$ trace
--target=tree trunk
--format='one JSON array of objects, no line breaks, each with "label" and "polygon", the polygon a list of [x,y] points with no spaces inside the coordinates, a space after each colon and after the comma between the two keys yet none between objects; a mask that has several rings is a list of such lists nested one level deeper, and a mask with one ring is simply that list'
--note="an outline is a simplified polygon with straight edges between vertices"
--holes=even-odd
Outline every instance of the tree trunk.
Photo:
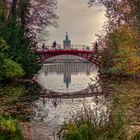
[{"label": "tree trunk", "polygon": [[15,22],[16,18],[16,10],[17,4],[17,0],[13,0],[10,13],[9,14],[10,19],[14,20]]}]

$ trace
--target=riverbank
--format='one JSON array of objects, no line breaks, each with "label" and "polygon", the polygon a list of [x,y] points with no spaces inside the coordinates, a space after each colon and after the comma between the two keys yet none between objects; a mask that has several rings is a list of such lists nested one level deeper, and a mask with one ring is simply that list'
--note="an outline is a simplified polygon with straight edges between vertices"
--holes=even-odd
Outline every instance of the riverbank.
[{"label": "riverbank", "polygon": [[102,94],[94,94],[89,97],[86,96],[86,93],[83,97],[82,95],[77,97],[75,94],[71,94],[71,96],[69,99],[68,93],[62,93],[65,97],[67,94],[67,98],[62,98],[62,96],[58,97],[58,96],[46,95],[42,93],[40,95],[41,89],[38,85],[32,84],[27,82],[25,85],[21,84],[15,85],[5,85],[1,86],[0,102],[1,106],[0,113],[4,115],[10,115],[19,119],[21,123],[22,128],[25,139],[33,140],[36,138],[37,140],[42,139],[52,140],[53,138],[54,131],[62,126],[64,121],[68,121],[71,116],[71,112],[75,111],[76,112],[80,110],[83,106],[83,104],[92,106],[96,108],[96,110],[101,111],[101,108],[106,111],[110,113],[114,110],[118,110],[123,109],[123,113],[129,118],[130,128],[126,127],[129,137],[134,132],[131,130],[139,130],[140,114],[139,97],[140,99],[140,84],[139,80],[128,79],[124,78],[119,79],[115,78],[100,77],[100,85],[103,90]]},{"label": "riverbank", "polygon": [[[54,131],[54,130],[45,124],[44,123],[40,123],[34,122],[35,123],[27,122],[23,122],[25,123],[21,123],[22,131],[23,137],[24,135],[24,140],[56,140],[56,137],[58,132],[61,128],[61,126]],[[130,125],[125,128],[125,130],[127,134],[126,133],[127,137],[127,140],[132,140],[132,136],[133,138],[135,134],[136,135],[139,131],[140,133],[140,124],[135,124],[137,125]]]},{"label": "riverbank", "polygon": [[[127,134],[127,140],[131,140],[132,135],[134,136],[135,133],[139,131],[140,131],[139,126],[140,126],[138,122],[140,121],[139,119],[140,117],[139,111],[140,107],[139,108],[140,87],[139,80],[135,81],[135,80],[123,78],[116,80],[116,78],[112,78],[111,80],[105,80],[106,78],[105,79],[101,79],[102,82],[102,86],[107,89],[105,89],[103,95],[105,100],[101,100],[101,95],[94,95],[90,98],[93,99],[88,103],[92,104],[95,100],[97,104],[100,104],[99,107],[98,109],[97,107],[98,112],[101,106],[105,106],[105,104],[102,104],[102,105],[99,103],[106,103],[108,109],[107,110],[111,113],[110,111],[115,110],[123,109],[124,113],[125,114],[126,114],[129,119],[130,124],[126,126],[125,127]],[[50,128],[56,124],[56,119],[57,119],[59,123],[58,114],[55,113],[53,118],[49,119],[53,122],[51,126],[44,120],[45,118],[49,117],[48,115],[46,116],[43,115],[44,113],[38,119],[37,123],[35,125],[33,122],[32,127],[30,129],[32,135],[34,131],[35,132],[42,136],[42,138],[45,137],[50,136],[52,139],[53,135],[53,130],[55,129]],[[54,102],[57,106],[53,108],[52,108],[50,113],[52,116],[53,112],[57,112],[56,111],[60,112],[60,116],[67,112],[63,112],[63,113],[59,110],[63,109],[61,108],[62,107],[64,108],[64,103],[62,99],[56,98],[56,101],[52,96],[52,100],[51,101],[47,100],[45,100],[47,103],[44,102],[46,106],[46,107],[54,104]],[[37,132],[33,129],[36,128],[37,124],[38,124],[39,129],[38,132]],[[77,104],[81,104],[82,100],[80,98],[78,101],[77,99]],[[39,107],[43,109],[43,103],[39,102],[36,104],[40,105],[42,104],[42,106]],[[47,108],[43,111],[44,110],[40,111],[38,109],[38,114],[45,111],[46,110],[48,110],[48,108]],[[67,101],[69,100],[66,100],[66,104],[71,104]],[[71,103],[75,106],[76,106],[74,101]],[[62,123],[58,126],[60,127],[64,124]],[[44,119],[42,120],[40,119],[44,116]],[[49,132],[49,134],[45,131],[48,130]],[[46,126],[46,130],[44,130],[45,126]],[[71,101],[74,100],[76,99],[71,99]],[[60,108],[60,103],[61,105],[61,107]],[[88,104],[85,102],[84,102],[84,103]],[[79,107],[78,111],[80,109]],[[46,132],[47,136],[45,134]],[[85,101],[84,97],[83,98]],[[71,114],[69,117],[70,118]],[[45,124],[43,123],[46,122]]]}]

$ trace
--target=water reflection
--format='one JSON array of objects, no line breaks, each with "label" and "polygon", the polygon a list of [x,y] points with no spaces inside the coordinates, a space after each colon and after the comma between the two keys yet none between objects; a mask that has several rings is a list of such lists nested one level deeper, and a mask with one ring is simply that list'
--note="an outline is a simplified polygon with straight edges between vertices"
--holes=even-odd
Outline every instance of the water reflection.
[{"label": "water reflection", "polygon": [[89,107],[97,111],[96,113],[99,115],[101,113],[107,113],[107,103],[105,97],[102,95],[98,96],[96,96],[81,98],[64,99],[58,98],[41,98],[35,103],[35,107],[34,110],[36,113],[35,117],[34,118],[35,121],[46,123],[49,126],[54,128],[58,126],[63,124],[63,122],[69,120],[67,119],[71,118],[71,113],[75,113],[81,110],[82,107],[83,109],[83,106]]},{"label": "water reflection", "polygon": [[[83,90],[89,86],[89,83],[93,82],[93,84],[96,80],[97,72],[98,71],[96,67],[96,66],[91,63],[70,63],[66,62],[68,63],[60,63],[44,64],[37,77],[38,77],[38,81],[42,87],[47,89],[59,92],[71,92]],[[90,80],[91,76],[93,80],[93,81]]]},{"label": "water reflection", "polygon": [[[42,68],[37,76],[38,81],[43,88],[44,94],[41,94],[40,98],[35,103],[34,110],[35,114],[34,119],[33,117],[34,122],[38,122],[42,124],[46,124],[47,128],[52,131],[49,133],[52,134],[54,130],[55,130],[71,117],[70,113],[75,112],[73,113],[80,111],[84,106],[89,107],[95,110],[98,117],[99,116],[104,112],[107,117],[107,109],[108,111],[107,103],[105,97],[105,96],[100,94],[102,91],[100,85],[97,81],[97,76],[98,70],[94,64],[87,62],[82,63],[78,62],[72,63],[66,62],[68,63],[56,63],[44,64]],[[50,139],[52,138],[50,135]]]},{"label": "water reflection", "polygon": [[29,120],[34,116],[34,112],[33,111],[32,106],[35,100],[38,100],[40,93],[39,95],[40,88],[37,83],[7,83],[2,83],[4,84],[0,84],[0,115],[9,116],[13,116],[11,117],[18,118],[20,120]]}]

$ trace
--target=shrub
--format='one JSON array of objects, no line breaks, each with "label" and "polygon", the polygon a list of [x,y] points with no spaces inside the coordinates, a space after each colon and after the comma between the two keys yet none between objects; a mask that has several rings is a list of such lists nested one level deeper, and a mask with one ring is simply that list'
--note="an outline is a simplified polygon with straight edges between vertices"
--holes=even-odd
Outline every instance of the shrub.
[{"label": "shrub", "polygon": [[21,129],[20,129],[18,121],[11,118],[8,118],[0,117],[0,140],[23,140],[23,135],[22,137]]},{"label": "shrub", "polygon": [[69,140],[125,140],[126,136],[124,127],[126,123],[126,121],[122,113],[118,112],[114,114],[110,115],[111,116],[107,119],[106,120],[105,113],[101,113],[99,116],[95,111],[96,110],[92,110],[89,108],[85,108],[73,116],[71,120],[62,127],[58,134],[60,139]]},{"label": "shrub", "polygon": [[9,56],[10,46],[9,47],[5,40],[0,37],[0,80],[11,78],[16,77],[20,77],[24,75],[24,71],[22,67],[20,66],[21,65],[11,59]]},{"label": "shrub", "polygon": [[20,77],[24,75],[24,71],[21,66],[17,63],[10,59],[6,59],[3,61],[3,65],[0,66],[1,72],[2,70],[2,75],[6,78]]}]

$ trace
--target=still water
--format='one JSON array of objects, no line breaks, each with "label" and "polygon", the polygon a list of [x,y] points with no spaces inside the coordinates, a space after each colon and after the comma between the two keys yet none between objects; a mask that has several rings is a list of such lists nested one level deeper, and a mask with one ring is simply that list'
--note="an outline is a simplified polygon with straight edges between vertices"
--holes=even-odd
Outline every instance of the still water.
[{"label": "still water", "polygon": [[43,88],[58,92],[74,92],[86,89],[87,87],[88,89],[89,84],[94,84],[92,83],[96,82],[98,70],[96,67],[96,66],[89,62],[85,62],[81,63],[79,62],[71,63],[68,62],[64,63],[58,63],[44,64],[37,77],[38,81],[38,82]]},{"label": "still water", "polygon": [[[37,76],[38,83],[45,89],[51,91],[51,94],[59,94],[66,95],[67,93],[67,97],[62,96],[60,97],[46,97],[45,95],[39,98],[35,103],[34,109],[35,115],[33,119],[33,122],[38,122],[42,125],[40,126],[48,131],[44,133],[46,134],[41,134],[47,139],[53,140],[53,134],[66,120],[66,122],[70,119],[72,114],[77,112],[79,111],[84,107],[90,107],[96,110],[96,113],[99,117],[101,114],[101,112],[107,112],[107,104],[104,95],[96,96],[90,94],[90,97],[87,91],[90,88],[89,85],[94,85],[97,81],[98,70],[95,65],[89,62],[78,62],[72,63],[66,62],[64,63],[56,63],[44,64],[39,72]],[[39,129],[37,128],[38,132],[42,133],[45,130]],[[79,93],[78,95],[77,97],[77,93]]]},{"label": "still water", "polygon": [[[88,94],[89,85],[94,84],[97,80],[98,71],[94,65],[90,63],[47,63],[49,64],[44,64],[42,68],[39,72],[37,76],[37,80],[41,86],[40,88],[37,83],[2,83],[0,85],[0,115],[6,115],[18,118],[20,120],[28,121],[28,120],[32,121],[30,125],[27,124],[25,128],[25,138],[32,140],[54,140],[54,135],[64,122],[66,122],[71,118],[71,114],[78,112],[84,107],[91,107],[95,112],[98,118],[100,118],[102,111],[107,119],[110,112],[119,110],[123,110],[124,114],[127,114],[131,122],[140,122],[140,80],[136,81],[132,79],[117,79],[117,77],[113,79],[108,78],[99,76],[100,78],[100,85],[104,92],[97,94]],[[47,93],[42,94],[42,88],[50,91]],[[55,96],[59,94],[64,96]],[[54,96],[48,96],[48,94]],[[85,94],[82,92],[85,91]]]}]

